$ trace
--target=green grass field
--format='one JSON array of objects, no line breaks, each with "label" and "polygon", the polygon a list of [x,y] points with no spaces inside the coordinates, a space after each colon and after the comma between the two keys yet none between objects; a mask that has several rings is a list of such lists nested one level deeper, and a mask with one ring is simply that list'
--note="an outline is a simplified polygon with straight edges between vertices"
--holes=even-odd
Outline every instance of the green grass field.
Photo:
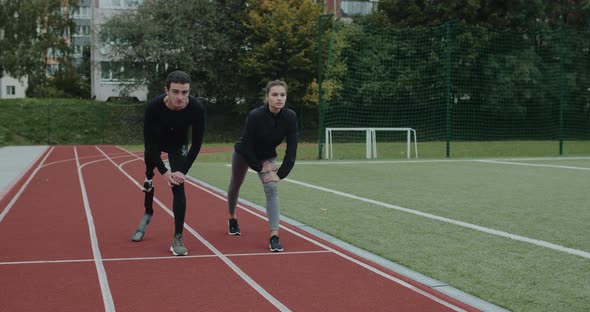
[{"label": "green grass field", "polygon": [[[477,297],[513,311],[587,311],[590,304],[590,258],[584,256],[590,252],[590,196],[587,191],[590,174],[590,157],[567,158],[563,157],[514,159],[498,161],[490,158],[445,160],[441,159],[397,160],[317,161],[317,144],[302,144],[299,149],[298,162],[289,177],[280,184],[281,214],[338,238],[346,242],[436,279]],[[224,191],[228,187],[230,171],[229,164],[230,152],[200,155],[189,174]],[[264,207],[264,195],[256,174],[249,174],[240,197]],[[533,239],[581,252],[582,256],[533,244]],[[471,143],[470,152],[485,151],[488,146]],[[428,147],[421,144],[418,151],[427,155]],[[357,146],[341,155],[355,155]],[[578,150],[587,150],[589,143],[581,143]],[[465,222],[475,228],[457,225],[455,221]],[[496,230],[506,236],[487,233]],[[513,235],[524,240],[510,238],[505,235]],[[525,156],[536,156],[534,150]],[[129,148],[142,150],[137,146]]]}]

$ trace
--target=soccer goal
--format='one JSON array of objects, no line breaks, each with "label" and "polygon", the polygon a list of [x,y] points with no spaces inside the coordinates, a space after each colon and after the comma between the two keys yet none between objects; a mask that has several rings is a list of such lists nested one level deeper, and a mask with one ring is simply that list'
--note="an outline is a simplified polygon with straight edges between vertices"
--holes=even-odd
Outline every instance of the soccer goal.
[{"label": "soccer goal", "polygon": [[325,159],[331,159],[334,157],[333,150],[335,133],[340,137],[344,138],[342,141],[350,143],[356,143],[364,141],[366,158],[369,159],[377,158],[377,132],[390,132],[388,133],[398,132],[405,133],[406,151],[407,158],[410,159],[411,157],[412,135],[413,137],[414,153],[414,157],[418,159],[417,142],[416,131],[411,128],[385,128],[363,127],[358,127],[354,128],[325,128]]}]

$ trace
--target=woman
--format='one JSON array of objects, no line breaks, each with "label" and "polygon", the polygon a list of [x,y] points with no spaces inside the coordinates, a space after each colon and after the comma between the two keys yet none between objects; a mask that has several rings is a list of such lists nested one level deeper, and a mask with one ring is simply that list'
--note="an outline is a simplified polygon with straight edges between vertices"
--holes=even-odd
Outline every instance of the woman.
[{"label": "woman", "polygon": [[[298,136],[297,117],[294,111],[285,107],[287,96],[287,86],[285,82],[280,80],[275,80],[267,83],[265,90],[265,104],[251,111],[248,115],[241,136],[236,143],[232,155],[232,161],[231,178],[228,193],[229,221],[229,235],[241,235],[237,219],[236,208],[240,188],[244,180],[249,167],[258,173],[266,196],[266,209],[268,217],[270,230],[270,250],[277,252],[284,251],[279,239],[279,209],[277,183],[288,175],[295,164]],[[287,146],[286,152],[281,165],[277,170],[276,161],[277,156],[276,147],[282,143],[285,138]]]}]

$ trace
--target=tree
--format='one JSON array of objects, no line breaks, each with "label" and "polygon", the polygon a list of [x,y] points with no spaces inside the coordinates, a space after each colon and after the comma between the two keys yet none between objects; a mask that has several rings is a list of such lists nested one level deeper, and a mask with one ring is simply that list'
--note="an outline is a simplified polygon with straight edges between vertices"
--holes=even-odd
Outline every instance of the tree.
[{"label": "tree", "polygon": [[162,91],[164,78],[171,70],[180,69],[187,71],[193,79],[192,88],[197,95],[213,98],[217,101],[224,101],[236,94],[237,56],[243,36],[240,17],[245,7],[244,1],[236,0],[215,1],[203,0],[188,1],[178,0],[156,0],[144,2],[137,10],[124,13],[113,18],[103,25],[99,33],[99,39],[103,47],[108,46],[114,59],[120,62],[125,69],[124,76],[137,85],[148,82],[151,96]]},{"label": "tree", "polygon": [[313,4],[311,0],[250,0],[244,22],[247,32],[240,60],[241,74],[244,78],[245,94],[250,101],[258,104],[262,95],[261,90],[269,79],[283,79],[289,84],[289,103],[297,108],[302,106],[305,94],[317,75],[317,18],[322,12],[321,5]]},{"label": "tree", "polygon": [[102,25],[99,35],[101,44],[110,47],[112,57],[122,63],[127,78],[143,78],[132,82],[138,84],[148,82],[151,94],[162,91],[163,81],[170,70],[182,69],[190,73],[196,93],[216,101],[212,109],[228,108],[239,113],[245,113],[254,105],[260,104],[261,90],[269,79],[285,79],[289,85],[289,103],[301,107],[305,96],[317,74],[317,18],[322,12],[321,6],[309,0],[250,0],[246,1],[234,0],[217,1],[201,0],[190,1],[174,0],[145,1],[137,10],[118,15]]},{"label": "tree", "polygon": [[[381,0],[378,16],[366,20],[364,24],[389,25],[398,30],[407,27],[416,33],[426,25],[430,29],[440,28],[447,33],[442,40],[433,37],[432,42],[444,43],[441,50],[432,49],[433,60],[423,58],[415,60],[405,77],[420,77],[416,80],[404,82],[407,87],[419,90],[423,75],[416,75],[422,66],[440,60],[443,77],[448,77],[448,94],[441,98],[443,103],[451,103],[455,129],[472,129],[464,132],[468,139],[483,135],[489,129],[504,127],[504,134],[519,128],[519,136],[534,135],[556,136],[555,132],[548,134],[537,125],[558,124],[558,111],[563,111],[564,124],[580,124],[584,122],[574,119],[588,110],[588,91],[587,42],[590,17],[590,0],[506,0],[502,1],[482,0],[436,1],[414,0]],[[393,76],[380,80],[395,85],[401,76]],[[389,53],[398,57],[400,53]]]},{"label": "tree", "polygon": [[[0,0],[0,77],[6,73],[18,78],[26,76],[33,77],[41,77],[45,72],[47,56],[48,51],[61,51],[56,53],[57,56],[65,55],[68,48],[64,35],[73,30],[73,24],[66,11],[62,10],[62,0]],[[78,4],[72,4],[73,9]]]},{"label": "tree", "polygon": [[404,27],[439,25],[451,20],[463,22],[470,25],[477,25],[496,28],[520,30],[544,27],[556,27],[562,22],[567,25],[581,29],[588,27],[590,16],[590,0],[438,0],[434,1],[420,0],[380,0],[379,5],[379,11],[386,16],[392,25]]}]

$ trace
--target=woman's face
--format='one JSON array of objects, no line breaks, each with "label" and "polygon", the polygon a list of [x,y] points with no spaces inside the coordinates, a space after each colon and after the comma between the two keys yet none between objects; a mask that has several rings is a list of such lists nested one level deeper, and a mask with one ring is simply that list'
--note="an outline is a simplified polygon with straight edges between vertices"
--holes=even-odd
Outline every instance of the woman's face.
[{"label": "woman's face", "polygon": [[285,105],[287,97],[286,89],[282,86],[274,86],[267,92],[266,99],[269,106],[269,110],[274,113],[278,113]]}]

